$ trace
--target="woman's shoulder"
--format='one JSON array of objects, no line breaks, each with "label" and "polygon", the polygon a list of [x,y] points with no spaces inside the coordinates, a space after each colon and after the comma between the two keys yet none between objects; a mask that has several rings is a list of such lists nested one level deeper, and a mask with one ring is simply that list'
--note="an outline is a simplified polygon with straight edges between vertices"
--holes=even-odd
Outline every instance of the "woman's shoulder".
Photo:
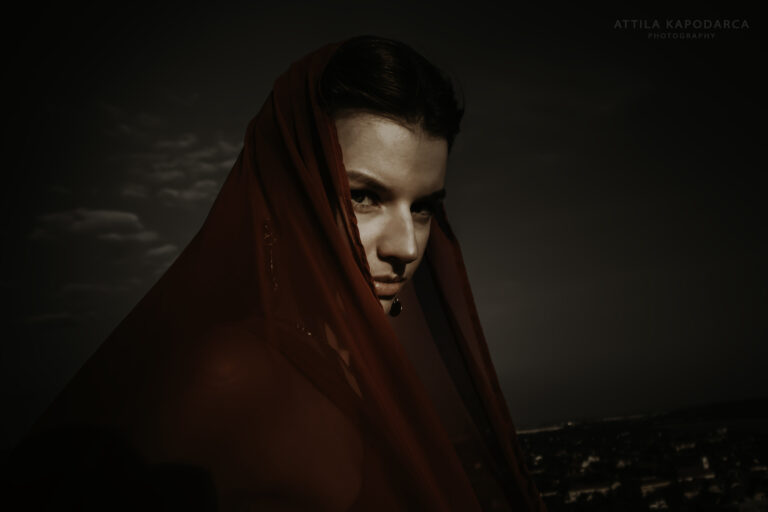
[{"label": "woman's shoulder", "polygon": [[326,502],[330,510],[343,509],[342,504],[351,504],[359,490],[363,455],[362,440],[356,427],[272,342],[269,336],[279,336],[280,332],[270,333],[263,327],[233,323],[220,325],[202,334],[195,347],[188,355],[186,383],[179,388],[177,397],[169,405],[161,456],[165,459],[195,460],[210,468],[220,493],[225,496],[266,496],[289,488],[293,496],[315,503]]}]

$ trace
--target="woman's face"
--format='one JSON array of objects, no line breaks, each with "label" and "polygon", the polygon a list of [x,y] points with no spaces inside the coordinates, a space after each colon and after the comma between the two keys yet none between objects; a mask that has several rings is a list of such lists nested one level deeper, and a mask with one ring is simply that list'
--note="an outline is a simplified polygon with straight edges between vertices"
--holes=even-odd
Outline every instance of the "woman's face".
[{"label": "woman's face", "polygon": [[430,230],[431,219],[437,205],[443,199],[448,149],[446,140],[426,133],[418,126],[404,125],[377,115],[360,112],[350,112],[336,117],[336,127],[351,191],[352,200],[361,239],[374,280],[377,294],[385,312],[389,312],[396,294],[414,273],[424,254]]}]

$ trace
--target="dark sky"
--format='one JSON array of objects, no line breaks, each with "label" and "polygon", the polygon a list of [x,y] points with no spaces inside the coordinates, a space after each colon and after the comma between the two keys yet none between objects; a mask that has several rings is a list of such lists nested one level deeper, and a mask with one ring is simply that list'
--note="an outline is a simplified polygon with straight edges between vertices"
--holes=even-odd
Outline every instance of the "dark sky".
[{"label": "dark sky", "polygon": [[[295,59],[328,42],[367,32],[406,41],[460,81],[468,103],[464,125],[449,162],[447,212],[462,247],[478,308],[500,380],[517,426],[625,414],[768,394],[767,316],[764,151],[763,78],[764,60],[757,50],[765,19],[745,13],[604,11],[596,13],[555,11],[532,13],[480,2],[350,2],[345,1],[214,7],[188,1],[184,8],[91,5],[27,11],[4,21],[5,104],[4,233],[2,260],[3,323],[9,334],[2,340],[3,446],[11,444],[164,271],[199,228],[239,150],[247,122],[257,113],[277,76]],[[616,27],[620,20],[747,19],[749,29],[671,30],[677,34],[715,33],[712,39],[649,39],[650,29]]]}]

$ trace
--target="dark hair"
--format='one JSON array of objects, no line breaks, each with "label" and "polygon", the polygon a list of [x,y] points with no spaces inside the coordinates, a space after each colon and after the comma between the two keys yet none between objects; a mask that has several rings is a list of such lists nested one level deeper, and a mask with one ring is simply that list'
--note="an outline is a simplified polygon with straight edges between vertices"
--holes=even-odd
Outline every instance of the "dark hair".
[{"label": "dark hair", "polygon": [[459,130],[464,110],[463,102],[458,101],[450,77],[409,46],[399,41],[373,36],[358,36],[344,42],[331,57],[322,75],[319,86],[319,97],[321,105],[332,116],[346,109],[362,110],[420,126],[431,135],[445,138],[450,149]]}]

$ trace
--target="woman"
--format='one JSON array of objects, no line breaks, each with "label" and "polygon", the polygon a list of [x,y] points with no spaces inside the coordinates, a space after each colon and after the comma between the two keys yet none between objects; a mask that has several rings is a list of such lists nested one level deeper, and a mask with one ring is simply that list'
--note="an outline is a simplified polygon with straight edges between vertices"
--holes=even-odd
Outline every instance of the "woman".
[{"label": "woman", "polygon": [[42,508],[75,502],[85,509],[178,507],[218,510],[461,510],[544,510],[525,467],[478,321],[461,255],[442,206],[447,158],[462,115],[449,79],[402,42],[362,36],[319,49],[293,64],[277,81],[258,115],[249,123],[242,151],[198,233],[170,268],[120,324],[62,392],[16,452],[15,488],[27,503]]}]

